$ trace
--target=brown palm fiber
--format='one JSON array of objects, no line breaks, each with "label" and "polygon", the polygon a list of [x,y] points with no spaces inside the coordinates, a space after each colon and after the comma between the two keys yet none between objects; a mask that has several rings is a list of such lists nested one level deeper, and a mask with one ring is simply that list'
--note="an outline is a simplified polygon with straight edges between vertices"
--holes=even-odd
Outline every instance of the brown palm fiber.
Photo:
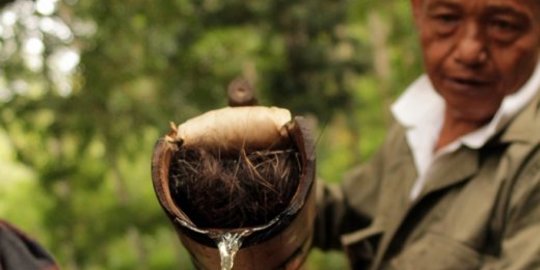
[{"label": "brown palm fiber", "polygon": [[264,225],[274,218],[287,207],[298,186],[300,171],[298,152],[292,149],[257,151],[247,153],[243,150],[234,155],[221,156],[210,151],[180,147],[172,156],[169,173],[170,189],[175,202],[199,228],[231,228],[250,227]]}]

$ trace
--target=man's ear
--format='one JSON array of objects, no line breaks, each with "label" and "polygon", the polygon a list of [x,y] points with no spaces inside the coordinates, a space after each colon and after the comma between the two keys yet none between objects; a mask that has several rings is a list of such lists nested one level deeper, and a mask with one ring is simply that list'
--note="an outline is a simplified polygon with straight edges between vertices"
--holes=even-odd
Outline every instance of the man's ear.
[{"label": "man's ear", "polygon": [[417,28],[421,27],[420,26],[420,19],[423,7],[422,5],[423,5],[424,0],[410,0],[411,2],[411,8],[413,15],[413,19]]}]

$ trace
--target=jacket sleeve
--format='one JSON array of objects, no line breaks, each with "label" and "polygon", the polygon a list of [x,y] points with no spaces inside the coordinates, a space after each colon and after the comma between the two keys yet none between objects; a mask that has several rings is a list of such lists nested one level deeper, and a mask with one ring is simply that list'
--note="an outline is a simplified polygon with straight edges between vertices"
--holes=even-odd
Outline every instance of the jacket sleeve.
[{"label": "jacket sleeve", "polygon": [[536,161],[532,168],[535,172],[526,175],[533,175],[533,177],[521,177],[512,192],[512,196],[510,201],[506,223],[506,227],[503,232],[501,242],[501,251],[498,257],[489,258],[482,269],[502,269],[509,270],[532,269],[540,269],[540,159],[536,158]]},{"label": "jacket sleeve", "polygon": [[341,249],[342,247],[340,240],[341,235],[345,234],[352,231],[368,227],[372,221],[376,210],[382,162],[382,149],[370,162],[356,168],[346,175],[342,183],[338,184],[327,184],[320,180],[317,183],[317,214],[315,222],[314,242],[314,246],[324,250],[335,249]]}]

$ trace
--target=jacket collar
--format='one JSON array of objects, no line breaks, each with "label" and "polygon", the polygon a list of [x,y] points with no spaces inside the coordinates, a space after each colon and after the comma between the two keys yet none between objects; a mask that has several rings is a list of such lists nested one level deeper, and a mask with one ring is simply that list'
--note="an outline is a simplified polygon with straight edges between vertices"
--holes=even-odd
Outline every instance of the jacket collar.
[{"label": "jacket collar", "polygon": [[479,169],[479,151],[474,149],[463,147],[463,148],[442,157],[433,163],[427,175],[428,181],[420,194],[419,199],[430,193],[459,183],[465,181],[475,174],[476,174]]},{"label": "jacket collar", "polygon": [[[430,193],[467,180],[479,170],[479,156],[482,149],[475,149],[465,146],[461,146],[459,150],[448,154],[437,160],[430,168],[427,176],[429,180],[418,198],[419,199]],[[531,146],[540,143],[540,91],[523,110],[517,114],[513,120],[489,143],[489,145],[496,144],[508,144],[517,143]]]},{"label": "jacket collar", "polygon": [[[482,149],[475,149],[465,146],[461,146],[459,150],[448,154],[437,160],[430,168],[427,176],[430,180],[426,184],[419,198],[421,198],[434,191],[442,189],[449,186],[457,184],[468,179],[479,171],[479,156]],[[540,143],[540,91],[529,104],[520,112],[515,117],[489,144],[507,144],[518,143],[528,145],[534,145]]]},{"label": "jacket collar", "polygon": [[533,144],[540,142],[540,124],[539,120],[540,96],[540,90],[531,102],[525,107],[523,111],[516,116],[514,120],[510,122],[508,126],[503,130],[500,137],[500,141],[503,143],[510,143],[517,142]]}]

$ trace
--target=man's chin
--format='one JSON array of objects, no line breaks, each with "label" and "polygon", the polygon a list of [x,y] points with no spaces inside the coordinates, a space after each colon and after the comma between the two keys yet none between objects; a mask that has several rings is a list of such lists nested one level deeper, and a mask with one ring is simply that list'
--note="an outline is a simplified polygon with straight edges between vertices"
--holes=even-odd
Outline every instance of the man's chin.
[{"label": "man's chin", "polygon": [[470,105],[465,108],[455,108],[455,107],[448,112],[448,115],[454,119],[452,120],[463,122],[468,122],[473,123],[480,126],[488,123],[492,119],[496,112],[496,110],[488,109],[482,109],[482,107],[474,106],[475,105]]}]

